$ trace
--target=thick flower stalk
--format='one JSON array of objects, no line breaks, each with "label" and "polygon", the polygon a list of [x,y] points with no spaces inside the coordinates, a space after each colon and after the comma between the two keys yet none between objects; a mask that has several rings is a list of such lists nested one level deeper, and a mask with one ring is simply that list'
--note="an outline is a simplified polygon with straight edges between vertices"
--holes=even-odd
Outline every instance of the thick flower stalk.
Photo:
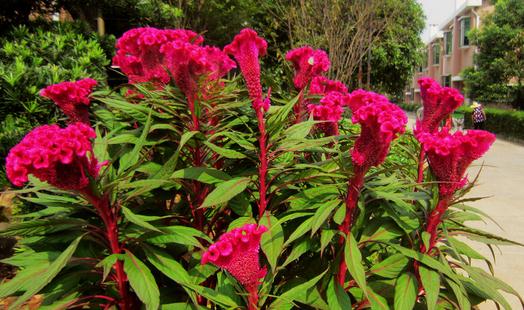
[{"label": "thick flower stalk", "polygon": [[97,81],[90,78],[86,78],[73,82],[68,82],[68,81],[48,86],[40,91],[40,95],[53,101],[69,119],[70,123],[78,122],[82,122],[89,125],[89,114],[88,107],[90,104],[89,96],[94,88],[97,84]]},{"label": "thick flower stalk", "polygon": [[294,105],[295,123],[302,121],[304,112],[304,97],[303,90],[311,83],[312,79],[319,76],[323,73],[328,71],[330,67],[330,62],[327,53],[321,49],[315,50],[309,46],[305,46],[288,51],[285,58],[292,63],[295,70],[295,74],[293,81],[295,87],[300,93],[298,102]]},{"label": "thick flower stalk", "polygon": [[122,37],[117,41],[116,46],[117,51],[113,59],[113,65],[119,66],[121,71],[128,77],[130,83],[152,82],[161,87],[162,85],[167,84],[170,80],[169,74],[164,67],[164,55],[160,50],[163,45],[169,42],[179,41],[191,43],[197,45],[203,43],[203,38],[199,35],[192,31],[180,29],[170,30],[165,30],[147,27],[132,29],[124,33]]},{"label": "thick flower stalk", "polygon": [[[84,196],[93,206],[104,223],[106,230],[106,237],[112,254],[118,254],[122,252],[122,247],[118,239],[117,215],[116,210],[110,207],[108,195],[99,195],[93,191],[92,180],[98,178],[99,166],[93,152],[91,140],[97,137],[92,128],[82,123],[74,123],[65,128],[61,128],[56,125],[46,125],[35,128],[23,138],[21,142],[11,149],[6,159],[6,169],[9,180],[16,186],[21,186],[28,181],[28,175],[32,175],[40,180],[61,189],[75,191]],[[131,303],[128,292],[127,280],[121,261],[117,261],[114,266],[116,274],[116,280],[121,297],[119,304],[122,309],[131,309]]]},{"label": "thick flower stalk", "polygon": [[[346,198],[346,215],[344,220],[339,229],[345,236],[349,235],[354,218],[360,192],[364,184],[364,179],[366,174],[370,168],[381,164],[385,159],[389,151],[391,142],[401,134],[404,133],[407,122],[407,116],[399,107],[389,102],[386,97],[374,93],[361,90],[357,90],[351,94],[351,97],[348,103],[353,112],[352,122],[360,124],[361,128],[361,134],[357,139],[351,152],[351,156],[354,169],[354,175],[349,181],[348,190]],[[343,287],[347,269],[348,268],[343,258],[339,266],[338,281]],[[340,244],[344,242],[344,238],[340,238]]]},{"label": "thick flower stalk", "polygon": [[451,200],[455,192],[463,187],[467,182],[465,175],[467,169],[472,162],[483,156],[495,141],[495,136],[487,131],[477,130],[469,130],[465,133],[461,132],[457,132],[453,134],[449,133],[448,128],[434,133],[421,133],[418,137],[428,158],[430,168],[439,183],[439,201],[436,207],[428,216],[426,222],[426,231],[430,236],[429,246],[421,245],[421,252],[426,253],[430,253],[434,248],[438,240],[438,234],[437,229],[440,224]]},{"label": "thick flower stalk", "polygon": [[339,134],[338,122],[340,121],[350,98],[347,88],[342,82],[331,80],[321,76],[317,76],[312,80],[309,92],[310,95],[319,95],[323,96],[320,100],[318,104],[311,103],[307,105],[308,111],[313,114],[314,120],[327,121],[318,125],[319,129],[323,131],[326,136],[335,136]]},{"label": "thick flower stalk", "polygon": [[[423,116],[421,120],[417,120],[415,130],[415,135],[417,136],[423,133],[432,133],[438,130],[439,126],[443,121],[447,121],[453,112],[455,110],[463,103],[464,98],[456,89],[447,87],[441,87],[435,80],[426,77],[418,80],[419,85],[423,102]],[[421,183],[423,180],[425,153],[422,148],[419,155],[419,161],[417,183]]]},{"label": "thick flower stalk", "polygon": [[267,207],[267,188],[268,186],[267,181],[268,161],[267,154],[268,150],[267,143],[267,137],[264,114],[268,111],[270,106],[269,93],[265,99],[263,97],[262,87],[260,79],[260,71],[259,56],[264,56],[267,51],[267,42],[262,38],[252,29],[246,28],[236,35],[232,43],[226,46],[223,50],[227,53],[233,55],[239,66],[247,86],[249,95],[252,102],[252,106],[255,111],[258,123],[259,135],[259,178],[259,201],[258,205],[259,213],[259,218],[263,215]]},{"label": "thick flower stalk", "polygon": [[229,272],[245,288],[248,293],[248,309],[258,309],[258,288],[262,280],[265,276],[267,272],[265,267],[261,268],[259,260],[260,239],[262,234],[268,230],[265,226],[258,226],[255,224],[247,224],[239,228],[236,228],[222,235],[217,242],[211,245],[203,255],[201,263],[204,264],[211,263]]}]

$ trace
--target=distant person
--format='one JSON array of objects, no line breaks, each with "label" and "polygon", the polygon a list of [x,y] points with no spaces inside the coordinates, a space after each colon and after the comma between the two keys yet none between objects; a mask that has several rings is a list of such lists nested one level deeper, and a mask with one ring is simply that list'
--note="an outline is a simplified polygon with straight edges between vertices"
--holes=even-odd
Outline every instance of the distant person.
[{"label": "distant person", "polygon": [[474,129],[484,129],[485,127],[486,115],[483,109],[482,105],[475,101],[474,101],[471,107],[473,109],[472,118]]},{"label": "distant person", "polygon": [[422,121],[424,108],[423,107],[422,105],[421,107],[416,110],[416,119]]}]

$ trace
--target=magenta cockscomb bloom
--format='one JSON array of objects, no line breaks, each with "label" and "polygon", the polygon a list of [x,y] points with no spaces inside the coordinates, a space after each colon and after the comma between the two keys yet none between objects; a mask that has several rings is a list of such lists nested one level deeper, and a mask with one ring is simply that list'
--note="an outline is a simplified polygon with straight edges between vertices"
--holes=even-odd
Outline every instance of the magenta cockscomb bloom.
[{"label": "magenta cockscomb bloom", "polygon": [[423,102],[423,115],[422,120],[418,120],[416,124],[415,134],[419,134],[423,132],[427,132],[431,133],[437,130],[441,122],[449,117],[463,102],[464,98],[459,91],[453,88],[446,87],[442,87],[434,80],[430,78],[421,78],[418,81]]},{"label": "magenta cockscomb bloom", "polygon": [[296,89],[301,90],[309,84],[313,78],[322,74],[323,73],[328,71],[330,67],[329,57],[325,51],[319,49],[315,50],[309,46],[305,46],[288,51],[286,55],[286,60],[292,62],[296,72],[293,81]]},{"label": "magenta cockscomb bloom", "polygon": [[258,36],[257,32],[248,28],[244,28],[240,33],[236,35],[232,43],[224,47],[225,52],[233,56],[239,65],[247,86],[248,92],[255,110],[263,109],[266,112],[269,108],[269,97],[264,100],[260,78],[260,70],[259,57],[264,56],[267,52],[267,42],[262,38]]},{"label": "magenta cockscomb bloom", "polygon": [[391,141],[396,138],[400,134],[404,133],[407,122],[407,117],[404,111],[397,106],[391,103],[383,96],[375,93],[359,90],[351,93],[351,98],[348,103],[353,111],[352,123],[357,123],[361,125],[361,134],[357,139],[354,147],[352,151],[352,157],[353,163],[357,166],[367,170],[372,167],[380,165],[384,160],[389,151]]},{"label": "magenta cockscomb bloom", "polygon": [[219,240],[210,246],[207,251],[203,254],[201,264],[212,263],[217,266],[226,270],[238,280],[250,294],[249,301],[249,309],[257,309],[256,304],[258,300],[258,287],[266,274],[266,268],[261,268],[259,260],[259,254],[261,235],[268,230],[265,226],[258,226],[255,224],[246,224],[243,226],[232,230],[222,235]]},{"label": "magenta cockscomb bloom", "polygon": [[97,84],[97,81],[90,78],[86,78],[73,82],[68,82],[68,81],[48,86],[40,91],[40,95],[53,101],[69,119],[71,123],[78,122],[89,124],[89,116],[88,107],[90,104],[89,96],[94,88]]},{"label": "magenta cockscomb bloom", "polygon": [[203,38],[199,35],[192,31],[183,29],[167,30],[158,29],[150,27],[143,27],[129,30],[117,41],[116,46],[117,51],[113,59],[113,64],[119,66],[122,71],[128,78],[130,83],[149,82],[160,84],[167,84],[170,79],[169,75],[164,66],[164,56],[160,51],[161,47],[168,42],[181,41],[198,45],[203,42]]},{"label": "magenta cockscomb bloom", "polygon": [[32,174],[39,179],[59,188],[69,190],[77,190],[85,188],[89,183],[89,178],[96,178],[98,174],[98,165],[93,153],[91,140],[96,137],[94,130],[90,127],[82,123],[74,123],[65,128],[61,128],[57,125],[46,125],[35,128],[23,138],[21,142],[11,149],[6,159],[6,171],[9,179],[15,186],[21,186],[28,181],[28,175]]},{"label": "magenta cockscomb bloom", "polygon": [[466,170],[473,161],[480,158],[490,147],[495,142],[495,135],[486,131],[480,130],[469,130],[464,133],[459,131],[451,135],[448,130],[444,129],[433,134],[427,133],[420,133],[419,139],[427,155],[430,167],[433,173],[439,182],[439,190],[441,195],[450,195],[465,185],[467,181],[464,176]]},{"label": "magenta cockscomb bloom", "polygon": [[343,94],[347,94],[349,92],[345,84],[337,80],[331,80],[323,76],[318,76],[313,78],[310,86],[309,93],[312,94],[321,95],[326,94],[330,92],[338,92]]},{"label": "magenta cockscomb bloom", "polygon": [[347,88],[342,82],[334,80],[330,80],[322,76],[313,77],[308,94],[313,95],[319,95],[323,96],[320,100],[318,104],[313,103],[309,103],[307,107],[309,111],[313,116],[315,120],[328,121],[328,123],[322,123],[317,126],[321,130],[328,136],[334,135],[338,135],[338,123],[342,117],[344,109],[347,105],[350,98],[348,92]]}]

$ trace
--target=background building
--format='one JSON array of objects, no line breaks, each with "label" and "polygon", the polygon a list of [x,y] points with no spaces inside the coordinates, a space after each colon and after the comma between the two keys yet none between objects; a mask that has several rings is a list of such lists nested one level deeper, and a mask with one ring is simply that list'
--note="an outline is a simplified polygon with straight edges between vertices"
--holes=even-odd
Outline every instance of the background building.
[{"label": "background building", "polygon": [[420,91],[417,81],[420,77],[430,77],[438,81],[444,86],[453,87],[462,91],[463,87],[463,79],[460,73],[466,68],[474,65],[474,56],[477,51],[476,47],[471,44],[468,34],[471,30],[480,27],[483,19],[486,15],[494,10],[494,6],[489,0],[467,0],[464,4],[457,9],[439,28],[437,32],[430,39],[425,48],[425,57],[422,65],[417,68],[410,85],[407,89],[405,99],[407,103],[421,104]]}]

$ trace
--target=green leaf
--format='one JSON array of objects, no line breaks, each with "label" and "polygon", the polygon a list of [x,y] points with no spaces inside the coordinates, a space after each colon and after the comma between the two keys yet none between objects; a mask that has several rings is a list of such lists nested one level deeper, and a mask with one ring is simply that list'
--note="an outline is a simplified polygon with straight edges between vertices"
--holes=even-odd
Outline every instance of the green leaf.
[{"label": "green leaf", "polygon": [[206,141],[205,140],[204,144],[217,154],[223,157],[233,159],[240,159],[245,158],[247,157],[243,154],[237,151],[230,149],[222,147],[220,147],[210,142]]},{"label": "green leaf", "polygon": [[316,121],[304,121],[293,125],[285,130],[283,134],[284,140],[282,141],[283,145],[288,139],[294,140],[297,140],[304,139],[309,133],[315,124],[320,123]]},{"label": "green leaf", "polygon": [[285,240],[284,247],[285,247],[289,246],[289,244],[299,238],[306,234],[311,228],[311,223],[313,222],[314,218],[315,217],[310,217],[302,222],[297,228],[293,230],[293,231],[286,241]]},{"label": "green leaf", "polygon": [[390,279],[398,277],[400,273],[404,271],[408,265],[410,260],[403,255],[398,253],[388,257],[384,260],[377,264],[372,266],[369,270],[372,273],[385,278],[390,278]]},{"label": "green leaf", "polygon": [[184,133],[181,137],[177,148],[174,154],[167,160],[163,166],[152,178],[157,179],[163,179],[169,176],[176,169],[180,153],[186,143],[195,135],[200,132],[196,131],[190,131]]},{"label": "green leaf", "polygon": [[311,231],[311,235],[314,235],[316,232],[324,223],[328,218],[336,207],[340,205],[340,200],[336,199],[338,200],[329,201],[325,203],[316,211],[314,216],[313,217],[313,221]]},{"label": "green leaf", "polygon": [[321,246],[320,250],[322,254],[327,245],[329,244],[335,235],[337,231],[335,230],[325,229],[321,231],[321,236],[320,240]]},{"label": "green leaf", "polygon": [[204,208],[219,205],[228,201],[235,196],[239,194],[245,190],[251,179],[244,177],[242,178],[235,178],[225,182],[219,184],[205,199],[200,208]]},{"label": "green leaf", "polygon": [[128,278],[130,284],[140,300],[144,303],[147,309],[156,310],[160,304],[160,296],[159,289],[151,272],[148,267],[134,256],[130,251],[126,250],[124,258],[124,270]]},{"label": "green leaf", "polygon": [[215,303],[226,308],[235,309],[239,308],[236,302],[228,296],[221,293],[217,291],[199,285],[188,283],[184,285],[186,286],[198,294]]},{"label": "green leaf", "polygon": [[440,290],[440,276],[438,272],[431,269],[423,266],[419,266],[419,272],[422,284],[424,288],[425,292],[426,303],[428,310],[435,310],[437,306],[437,303]]},{"label": "green leaf", "polygon": [[383,297],[378,294],[372,289],[369,287],[367,287],[365,293],[366,291],[366,296],[368,297],[368,301],[369,301],[373,310],[377,309],[384,310],[389,310],[389,308],[387,300]]},{"label": "green leaf", "polygon": [[96,266],[98,268],[102,267],[103,269],[103,274],[102,281],[103,283],[111,271],[114,265],[117,261],[119,259],[123,259],[123,255],[121,254],[111,254],[99,262]]},{"label": "green leaf", "polygon": [[269,306],[269,309],[281,309],[292,306],[293,301],[297,299],[302,293],[315,285],[324,275],[328,270],[324,271],[324,272],[312,279],[299,285],[297,285],[283,293],[282,295],[278,296],[274,302]]},{"label": "green leaf", "polygon": [[[58,258],[45,269],[42,273],[35,277],[30,279],[31,283],[27,288],[23,295],[17,298],[16,302],[10,305],[9,309],[16,309],[46,286],[50,282],[56,277],[56,276],[67,264],[76,250],[80,241],[83,237],[83,235],[78,237],[62,252]],[[2,291],[3,286],[0,286],[0,296],[5,297]],[[13,281],[7,282],[9,283]]]},{"label": "green leaf", "polygon": [[360,288],[364,291],[366,291],[366,281],[365,272],[364,268],[362,264],[362,256],[360,250],[356,241],[351,232],[346,239],[344,250],[344,258],[349,272]]},{"label": "green leaf", "polygon": [[464,288],[459,285],[455,282],[449,279],[445,278],[445,279],[449,286],[452,290],[455,295],[459,305],[460,310],[471,310],[471,305],[468,299],[467,293],[466,293]]},{"label": "green leaf", "polygon": [[154,231],[158,232],[162,232],[158,228],[147,222],[147,217],[135,214],[132,211],[125,207],[121,207],[124,215],[126,219],[135,224],[143,228]]},{"label": "green leaf", "polygon": [[327,293],[327,299],[330,309],[335,310],[344,310],[352,308],[351,301],[348,295],[335,279],[336,278],[332,278],[328,286]]},{"label": "green leaf", "polygon": [[260,220],[259,224],[264,226],[268,228],[268,231],[262,234],[261,239],[261,248],[264,253],[265,254],[274,274],[277,266],[277,261],[280,254],[283,248],[284,234],[281,226],[278,222],[277,218],[268,215],[264,215]]},{"label": "green leaf", "polygon": [[399,237],[403,235],[403,232],[398,228],[394,222],[389,221],[385,222],[381,220],[378,220],[375,225],[369,225],[365,227],[360,240],[359,243],[373,241],[388,241]]},{"label": "green leaf", "polygon": [[295,245],[287,257],[285,261],[282,265],[282,268],[286,266],[290,263],[297,259],[302,255],[312,248],[312,241],[309,239],[304,239],[299,243]]},{"label": "green leaf", "polygon": [[231,180],[231,176],[224,172],[216,169],[211,168],[199,167],[191,167],[175,171],[171,176],[171,178],[176,178],[188,179],[198,181],[207,184],[214,184],[223,182],[229,180]]},{"label": "green leaf", "polygon": [[151,110],[150,111],[146,123],[142,132],[131,152],[124,154],[119,161],[120,165],[118,171],[120,173],[125,171],[134,165],[138,163],[139,159],[140,152],[146,143],[146,139],[150,129],[151,125]]},{"label": "green leaf", "polygon": [[403,274],[397,279],[395,287],[395,295],[394,299],[395,309],[402,310],[412,310],[416,302],[417,292],[417,282],[416,278],[413,274],[408,272]]}]

